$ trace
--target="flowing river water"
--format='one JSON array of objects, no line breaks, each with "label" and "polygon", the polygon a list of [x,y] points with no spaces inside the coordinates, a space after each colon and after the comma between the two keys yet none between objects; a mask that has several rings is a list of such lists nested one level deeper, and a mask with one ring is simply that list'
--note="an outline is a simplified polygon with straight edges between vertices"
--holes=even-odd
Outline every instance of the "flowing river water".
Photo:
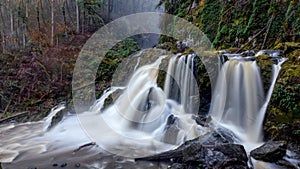
[{"label": "flowing river water", "polygon": [[[45,119],[41,121],[18,124],[5,124],[0,127],[1,140],[0,160],[5,168],[26,168],[30,167],[45,168],[67,164],[71,168],[79,165],[84,168],[166,168],[168,164],[157,162],[134,162],[134,158],[146,157],[176,148],[186,141],[209,134],[215,129],[220,127],[229,129],[234,133],[236,143],[243,144],[248,152],[263,143],[262,124],[267,105],[270,99],[281,65],[286,60],[280,56],[271,58],[277,61],[273,65],[273,69],[271,77],[271,85],[265,97],[261,78],[260,70],[255,61],[256,56],[248,57],[237,55],[226,54],[227,60],[222,64],[219,74],[209,113],[213,120],[213,127],[204,127],[197,124],[193,117],[197,115],[199,104],[199,92],[196,79],[194,75],[196,62],[194,54],[178,54],[173,56],[165,55],[158,56],[156,60],[149,64],[140,65],[138,58],[133,74],[127,84],[123,86],[112,86],[91,106],[89,110],[77,115],[71,112],[66,113],[61,121],[57,125],[52,125],[55,116],[65,108],[64,104],[56,106]],[[168,60],[168,64],[163,88],[158,86],[157,80],[162,60]],[[110,96],[114,96],[112,103],[106,105],[106,101]]]}]

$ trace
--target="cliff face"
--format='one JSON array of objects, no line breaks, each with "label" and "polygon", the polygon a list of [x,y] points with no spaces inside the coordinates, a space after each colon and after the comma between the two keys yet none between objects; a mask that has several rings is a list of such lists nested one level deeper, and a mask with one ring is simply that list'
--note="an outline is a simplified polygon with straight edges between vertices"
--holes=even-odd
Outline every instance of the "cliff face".
[{"label": "cliff face", "polygon": [[237,1],[227,0],[195,0],[181,1],[183,0],[172,1],[173,4],[167,0],[161,0],[165,5],[166,11],[179,17],[183,17],[192,22],[202,30],[209,38],[216,48],[224,49],[225,48],[235,48],[254,49],[271,48],[275,47],[278,43],[283,42],[291,41],[295,42],[300,40],[300,4],[299,0],[292,0],[288,1],[284,0],[256,0],[252,1],[248,0],[241,0]]},{"label": "cliff face", "polygon": [[[288,59],[282,66],[281,72],[279,76],[268,108],[264,125],[265,135],[266,139],[281,140],[279,139],[289,140],[299,143],[300,129],[300,88],[299,84],[300,74],[299,67],[300,55],[300,4],[299,0],[240,0],[236,1],[230,0],[187,0],[189,1],[177,0],[172,1],[166,0],[161,0],[162,4],[165,4],[166,11],[170,13],[186,19],[201,29],[208,37],[214,45],[216,49],[232,49],[229,51],[238,52],[250,49],[254,50],[265,49],[271,49],[282,50]],[[270,79],[264,77],[264,84],[268,84]],[[262,72],[265,67],[270,68],[269,65],[262,64]],[[271,73],[271,68],[269,72],[263,72],[262,75]]]}]

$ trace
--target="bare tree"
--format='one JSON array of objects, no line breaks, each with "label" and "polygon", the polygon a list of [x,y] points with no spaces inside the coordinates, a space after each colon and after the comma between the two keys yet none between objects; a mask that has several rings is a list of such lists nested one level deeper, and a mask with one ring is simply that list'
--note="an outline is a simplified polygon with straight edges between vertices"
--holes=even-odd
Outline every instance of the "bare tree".
[{"label": "bare tree", "polygon": [[76,28],[76,32],[80,32],[80,19],[79,8],[79,4],[78,0],[76,0],[76,24],[77,24]]}]

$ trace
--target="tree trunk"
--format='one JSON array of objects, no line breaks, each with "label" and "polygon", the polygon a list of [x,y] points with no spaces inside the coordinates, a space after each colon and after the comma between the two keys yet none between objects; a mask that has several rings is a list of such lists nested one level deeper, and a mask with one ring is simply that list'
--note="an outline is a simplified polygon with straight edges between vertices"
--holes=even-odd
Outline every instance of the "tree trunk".
[{"label": "tree trunk", "polygon": [[54,45],[54,2],[55,1],[51,0],[50,4],[51,2],[51,41],[50,44],[52,48]]},{"label": "tree trunk", "polygon": [[29,17],[28,10],[28,2],[29,4],[28,0],[25,0],[25,17],[28,18]]},{"label": "tree trunk", "polygon": [[3,6],[0,7],[1,23],[2,21],[1,26],[1,31],[2,45],[2,52],[5,53],[6,53],[5,48],[5,26],[6,28],[4,18],[2,11],[3,11]]},{"label": "tree trunk", "polygon": [[[70,12],[69,1],[66,1],[65,6],[67,10],[68,17],[70,18],[70,23],[68,24],[73,25],[74,22],[71,11]],[[72,4],[71,3],[71,5],[72,5]]]},{"label": "tree trunk", "polygon": [[14,22],[13,11],[13,7],[11,6],[14,6],[10,4],[10,23],[11,31],[11,35],[15,34],[14,33]]},{"label": "tree trunk", "polygon": [[40,17],[39,2],[39,0],[38,1],[36,5],[36,17],[38,26],[38,30],[40,33],[41,30]]},{"label": "tree trunk", "polygon": [[85,26],[85,11],[83,11],[82,22],[82,34],[86,33],[85,32],[85,28],[84,30]]},{"label": "tree trunk", "polygon": [[63,19],[64,25],[64,33],[66,37],[67,35],[67,27],[66,12],[66,8],[65,7],[66,1],[64,0],[62,6]]},{"label": "tree trunk", "polygon": [[3,34],[1,34],[2,38],[2,53],[6,53],[5,48],[5,35],[3,29],[1,33]]},{"label": "tree trunk", "polygon": [[80,31],[80,20],[79,7],[78,0],[76,0],[76,32],[79,33]]}]

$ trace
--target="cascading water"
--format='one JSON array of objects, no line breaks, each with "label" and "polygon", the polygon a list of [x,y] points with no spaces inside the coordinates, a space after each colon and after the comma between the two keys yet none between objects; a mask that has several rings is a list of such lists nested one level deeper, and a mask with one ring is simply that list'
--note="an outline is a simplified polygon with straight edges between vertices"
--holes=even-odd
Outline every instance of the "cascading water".
[{"label": "cascading water", "polygon": [[241,60],[234,58],[224,64],[221,70],[217,84],[214,99],[211,110],[211,115],[215,120],[220,121],[224,124],[233,125],[239,133],[246,133],[248,134],[244,137],[248,137],[244,139],[256,141],[262,141],[257,139],[258,132],[253,130],[253,126],[255,126],[255,122],[259,112],[259,110],[262,105],[264,97],[263,87],[258,66],[257,66],[256,62],[248,61],[244,61],[242,57]]},{"label": "cascading water", "polygon": [[[139,58],[134,67],[134,72],[126,86],[118,86],[112,87],[103,94],[88,111],[78,115],[80,123],[74,114],[66,115],[61,122],[49,130],[44,130],[35,134],[37,132],[33,132],[28,137],[24,137],[21,133],[17,136],[12,136],[9,143],[0,141],[0,145],[5,145],[3,152],[6,156],[0,156],[1,161],[10,162],[17,158],[19,160],[27,160],[44,152],[42,156],[47,156],[47,153],[53,154],[71,151],[88,142],[97,140],[97,144],[106,150],[112,153],[132,158],[146,156],[169,150],[181,145],[185,141],[196,137],[208,132],[208,130],[198,125],[193,118],[193,115],[197,113],[198,107],[195,106],[199,96],[197,86],[193,74],[195,55],[177,55],[172,58],[167,70],[167,75],[164,86],[165,92],[157,85],[157,78],[162,60],[170,58],[169,56],[161,56],[153,63],[147,65],[141,66]],[[112,104],[104,107],[106,99],[118,91],[122,92]],[[54,109],[48,118],[38,123],[45,124],[49,124],[54,114],[63,108]],[[26,150],[21,146],[11,146],[20,143],[20,138],[25,138],[21,143],[27,146]],[[81,138],[78,143],[74,144],[75,139],[68,139],[75,136]],[[43,147],[42,151],[36,151],[36,145],[40,145]],[[25,127],[30,131],[33,124],[30,123]],[[2,128],[7,131],[0,132],[8,132],[10,129]],[[82,133],[82,126],[86,134]],[[15,128],[18,126],[13,126],[9,128]],[[13,154],[5,152],[14,152]],[[73,132],[77,130],[81,132]]]},{"label": "cascading water", "polygon": [[278,62],[279,63],[272,66],[273,70],[271,80],[271,85],[266,96],[265,97],[260,69],[253,57],[243,57],[240,55],[234,55],[226,54],[229,60],[225,62],[220,70],[215,90],[215,94],[213,97],[210,112],[210,116],[222,126],[231,130],[235,133],[240,140],[238,142],[244,143],[245,147],[248,151],[252,149],[263,141],[263,137],[262,130],[265,113],[272,94],[277,77],[281,68],[281,64],[286,60],[283,58],[277,58]]},{"label": "cascading water", "polygon": [[[0,140],[0,162],[17,162],[10,168],[15,168],[18,163],[33,160],[38,157],[45,161],[49,160],[47,156],[58,156],[67,152],[72,152],[82,145],[92,141],[96,140],[98,145],[111,153],[132,158],[151,155],[172,149],[180,145],[185,141],[207,134],[211,129],[197,125],[192,116],[198,112],[199,104],[199,94],[196,81],[194,77],[195,61],[195,55],[177,55],[172,57],[164,55],[159,57],[154,63],[143,65],[139,57],[134,65],[134,72],[126,86],[113,86],[103,94],[88,111],[78,115],[80,122],[75,114],[66,114],[62,121],[50,129],[51,119],[65,107],[61,106],[53,110],[48,117],[41,121],[15,125],[11,124],[5,125],[0,128],[0,133],[5,137]],[[271,86],[265,97],[259,68],[253,58],[247,58],[228,54],[229,60],[223,60],[211,105],[210,114],[220,125],[233,131],[242,143],[248,142],[257,143],[262,142],[262,124],[267,105],[270,99],[281,65],[285,60],[279,58],[278,64],[273,64],[273,74],[271,80]],[[163,60],[169,60],[163,90],[157,85],[159,70]],[[106,98],[122,91],[110,105],[105,105]],[[96,154],[101,150],[96,149],[88,150],[88,154]],[[106,160],[99,165],[109,167]],[[133,163],[131,160],[125,163]]]},{"label": "cascading water", "polygon": [[175,100],[180,103],[184,106],[186,112],[190,113],[194,113],[198,111],[198,110],[199,103],[196,102],[199,100],[199,93],[197,83],[193,74],[194,72],[194,61],[195,55],[193,54],[191,55],[187,55],[182,57],[176,56],[172,57],[170,60],[167,72],[167,76],[165,81],[164,90],[168,98],[171,99]]},{"label": "cascading water", "polygon": [[[193,75],[194,61],[195,55],[177,55],[171,58],[167,71],[167,75],[164,86],[165,92],[157,86],[157,78],[162,59],[164,59],[168,56],[162,56],[152,64],[146,65],[139,68],[135,71],[123,92],[113,103],[113,104],[102,111],[102,107],[106,97],[101,97],[97,103],[92,110],[81,115],[81,123],[88,124],[83,127],[88,131],[93,131],[93,128],[97,128],[98,132],[90,132],[89,135],[93,138],[103,138],[102,132],[110,131],[109,137],[106,133],[106,139],[98,141],[104,148],[124,156],[129,156],[128,152],[121,153],[119,150],[115,150],[110,147],[115,140],[128,140],[124,142],[135,142],[135,146],[138,146],[142,139],[143,145],[147,142],[157,149],[162,145],[168,148],[167,144],[178,146],[188,139],[192,139],[206,132],[202,127],[197,125],[192,116],[196,113],[198,108],[195,97],[199,97],[195,79]],[[91,117],[96,112],[101,112],[101,123],[97,120],[93,121]],[[158,152],[147,149],[142,155],[144,156]],[[89,126],[89,124],[98,124],[102,124],[97,127],[93,126]],[[135,156],[141,156],[141,154],[129,154]],[[153,145],[153,140],[158,143]],[[138,64],[133,67],[137,68]]]}]

